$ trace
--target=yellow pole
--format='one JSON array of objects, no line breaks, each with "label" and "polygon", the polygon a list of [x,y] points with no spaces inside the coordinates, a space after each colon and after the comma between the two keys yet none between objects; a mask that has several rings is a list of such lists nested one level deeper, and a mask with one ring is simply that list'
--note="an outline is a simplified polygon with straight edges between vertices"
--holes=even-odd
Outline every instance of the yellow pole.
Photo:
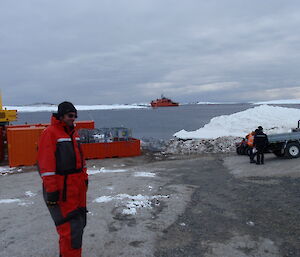
[{"label": "yellow pole", "polygon": [[0,89],[0,110],[4,109],[3,108],[2,101],[2,93]]}]

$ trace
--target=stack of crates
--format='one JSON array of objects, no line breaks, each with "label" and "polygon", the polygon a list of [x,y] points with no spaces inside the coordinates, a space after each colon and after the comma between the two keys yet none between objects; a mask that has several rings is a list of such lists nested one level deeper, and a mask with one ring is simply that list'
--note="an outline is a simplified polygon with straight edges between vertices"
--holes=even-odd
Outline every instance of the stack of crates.
[{"label": "stack of crates", "polygon": [[112,142],[113,140],[111,130],[110,128],[102,128],[98,129],[80,129],[78,132],[79,135],[82,143],[95,143]]},{"label": "stack of crates", "polygon": [[122,127],[115,127],[111,129],[112,134],[113,138],[113,141],[128,141],[131,137],[132,139],[132,133],[131,129],[126,128]]},{"label": "stack of crates", "polygon": [[126,157],[137,156],[141,154],[140,149],[140,140],[132,138],[132,133],[131,129],[126,128],[122,127],[115,127],[113,128],[105,128],[90,130],[79,130],[80,139],[83,152],[86,159],[98,159],[118,157]]},{"label": "stack of crates", "polygon": [[126,128],[122,127],[112,127],[114,128],[109,128],[89,129],[80,129],[78,132],[82,143],[104,143],[120,141],[129,141],[132,137],[132,133],[131,129]]}]

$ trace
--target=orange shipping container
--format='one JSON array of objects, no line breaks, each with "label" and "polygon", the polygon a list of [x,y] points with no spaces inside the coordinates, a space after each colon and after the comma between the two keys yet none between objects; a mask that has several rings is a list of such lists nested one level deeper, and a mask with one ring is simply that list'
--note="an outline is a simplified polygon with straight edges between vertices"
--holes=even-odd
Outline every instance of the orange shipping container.
[{"label": "orange shipping container", "polygon": [[[76,124],[75,128],[76,130],[83,129],[94,129],[95,127],[95,122],[91,120],[92,121],[76,121],[75,124]],[[21,128],[38,127],[46,127],[50,125],[50,123],[39,123],[35,124],[26,124],[14,125],[10,125],[6,127],[7,129],[12,128]]]},{"label": "orange shipping container", "polygon": [[4,141],[3,134],[3,127],[0,127],[0,161],[3,161],[4,159],[4,144],[3,139]]},{"label": "orange shipping container", "polygon": [[75,128],[76,130],[83,129],[94,129],[95,127],[95,122],[91,120],[92,121],[76,121],[75,124],[76,124]]},{"label": "orange shipping container", "polygon": [[41,134],[45,127],[26,127],[24,128],[8,128],[7,131],[8,155],[9,165],[10,167],[35,165],[37,162],[37,149],[39,138]]},{"label": "orange shipping container", "polygon": [[128,157],[137,156],[141,155],[140,146],[140,140],[132,138],[131,140],[127,141],[121,141],[106,143],[87,143],[81,144],[83,152],[84,155],[86,159],[101,159],[105,158],[122,157]]},{"label": "orange shipping container", "polygon": [[[37,162],[37,148],[40,136],[45,127],[40,126],[34,127],[30,126],[23,127],[11,127],[7,128],[8,153],[9,167],[28,166],[35,165]],[[82,148],[84,155],[86,159],[98,159],[118,157],[126,157],[137,156],[141,155],[140,146],[140,140],[132,138],[131,140],[127,141],[119,141],[107,143],[90,143],[82,144]],[[85,126],[94,126],[94,122],[87,122],[82,125]]]},{"label": "orange shipping container", "polygon": [[37,124],[25,124],[13,125],[9,125],[5,127],[6,129],[21,128],[29,128],[42,127],[46,127],[50,124],[44,123],[46,124],[39,123]]}]

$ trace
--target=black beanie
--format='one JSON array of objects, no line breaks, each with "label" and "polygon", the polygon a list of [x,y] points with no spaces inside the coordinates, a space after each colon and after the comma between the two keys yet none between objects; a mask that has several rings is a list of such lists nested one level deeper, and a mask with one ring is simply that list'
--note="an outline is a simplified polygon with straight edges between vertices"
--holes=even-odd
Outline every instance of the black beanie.
[{"label": "black beanie", "polygon": [[68,113],[71,112],[75,112],[77,115],[77,111],[74,105],[70,102],[65,101],[61,103],[58,106],[58,113],[57,111],[58,117],[62,117],[63,115]]}]

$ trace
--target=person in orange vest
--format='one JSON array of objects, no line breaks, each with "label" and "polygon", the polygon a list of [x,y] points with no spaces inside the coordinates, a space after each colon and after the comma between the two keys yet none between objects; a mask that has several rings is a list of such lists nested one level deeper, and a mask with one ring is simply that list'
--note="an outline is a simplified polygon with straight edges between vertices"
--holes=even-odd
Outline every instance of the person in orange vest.
[{"label": "person in orange vest", "polygon": [[257,163],[254,160],[256,153],[254,151],[256,150],[253,148],[255,133],[253,130],[252,132],[248,134],[248,138],[247,142],[248,146],[250,149],[250,163]]},{"label": "person in orange vest", "polygon": [[42,179],[44,199],[54,222],[59,236],[59,243],[60,257],[81,257],[83,232],[86,225],[87,212],[86,205],[86,194],[88,186],[88,177],[83,154],[81,149],[79,136],[74,128],[74,122],[77,117],[77,111],[72,103],[68,102],[64,102],[58,105],[58,112],[53,114],[51,121],[51,125],[44,130],[40,138],[38,153],[38,163],[39,173]]}]

